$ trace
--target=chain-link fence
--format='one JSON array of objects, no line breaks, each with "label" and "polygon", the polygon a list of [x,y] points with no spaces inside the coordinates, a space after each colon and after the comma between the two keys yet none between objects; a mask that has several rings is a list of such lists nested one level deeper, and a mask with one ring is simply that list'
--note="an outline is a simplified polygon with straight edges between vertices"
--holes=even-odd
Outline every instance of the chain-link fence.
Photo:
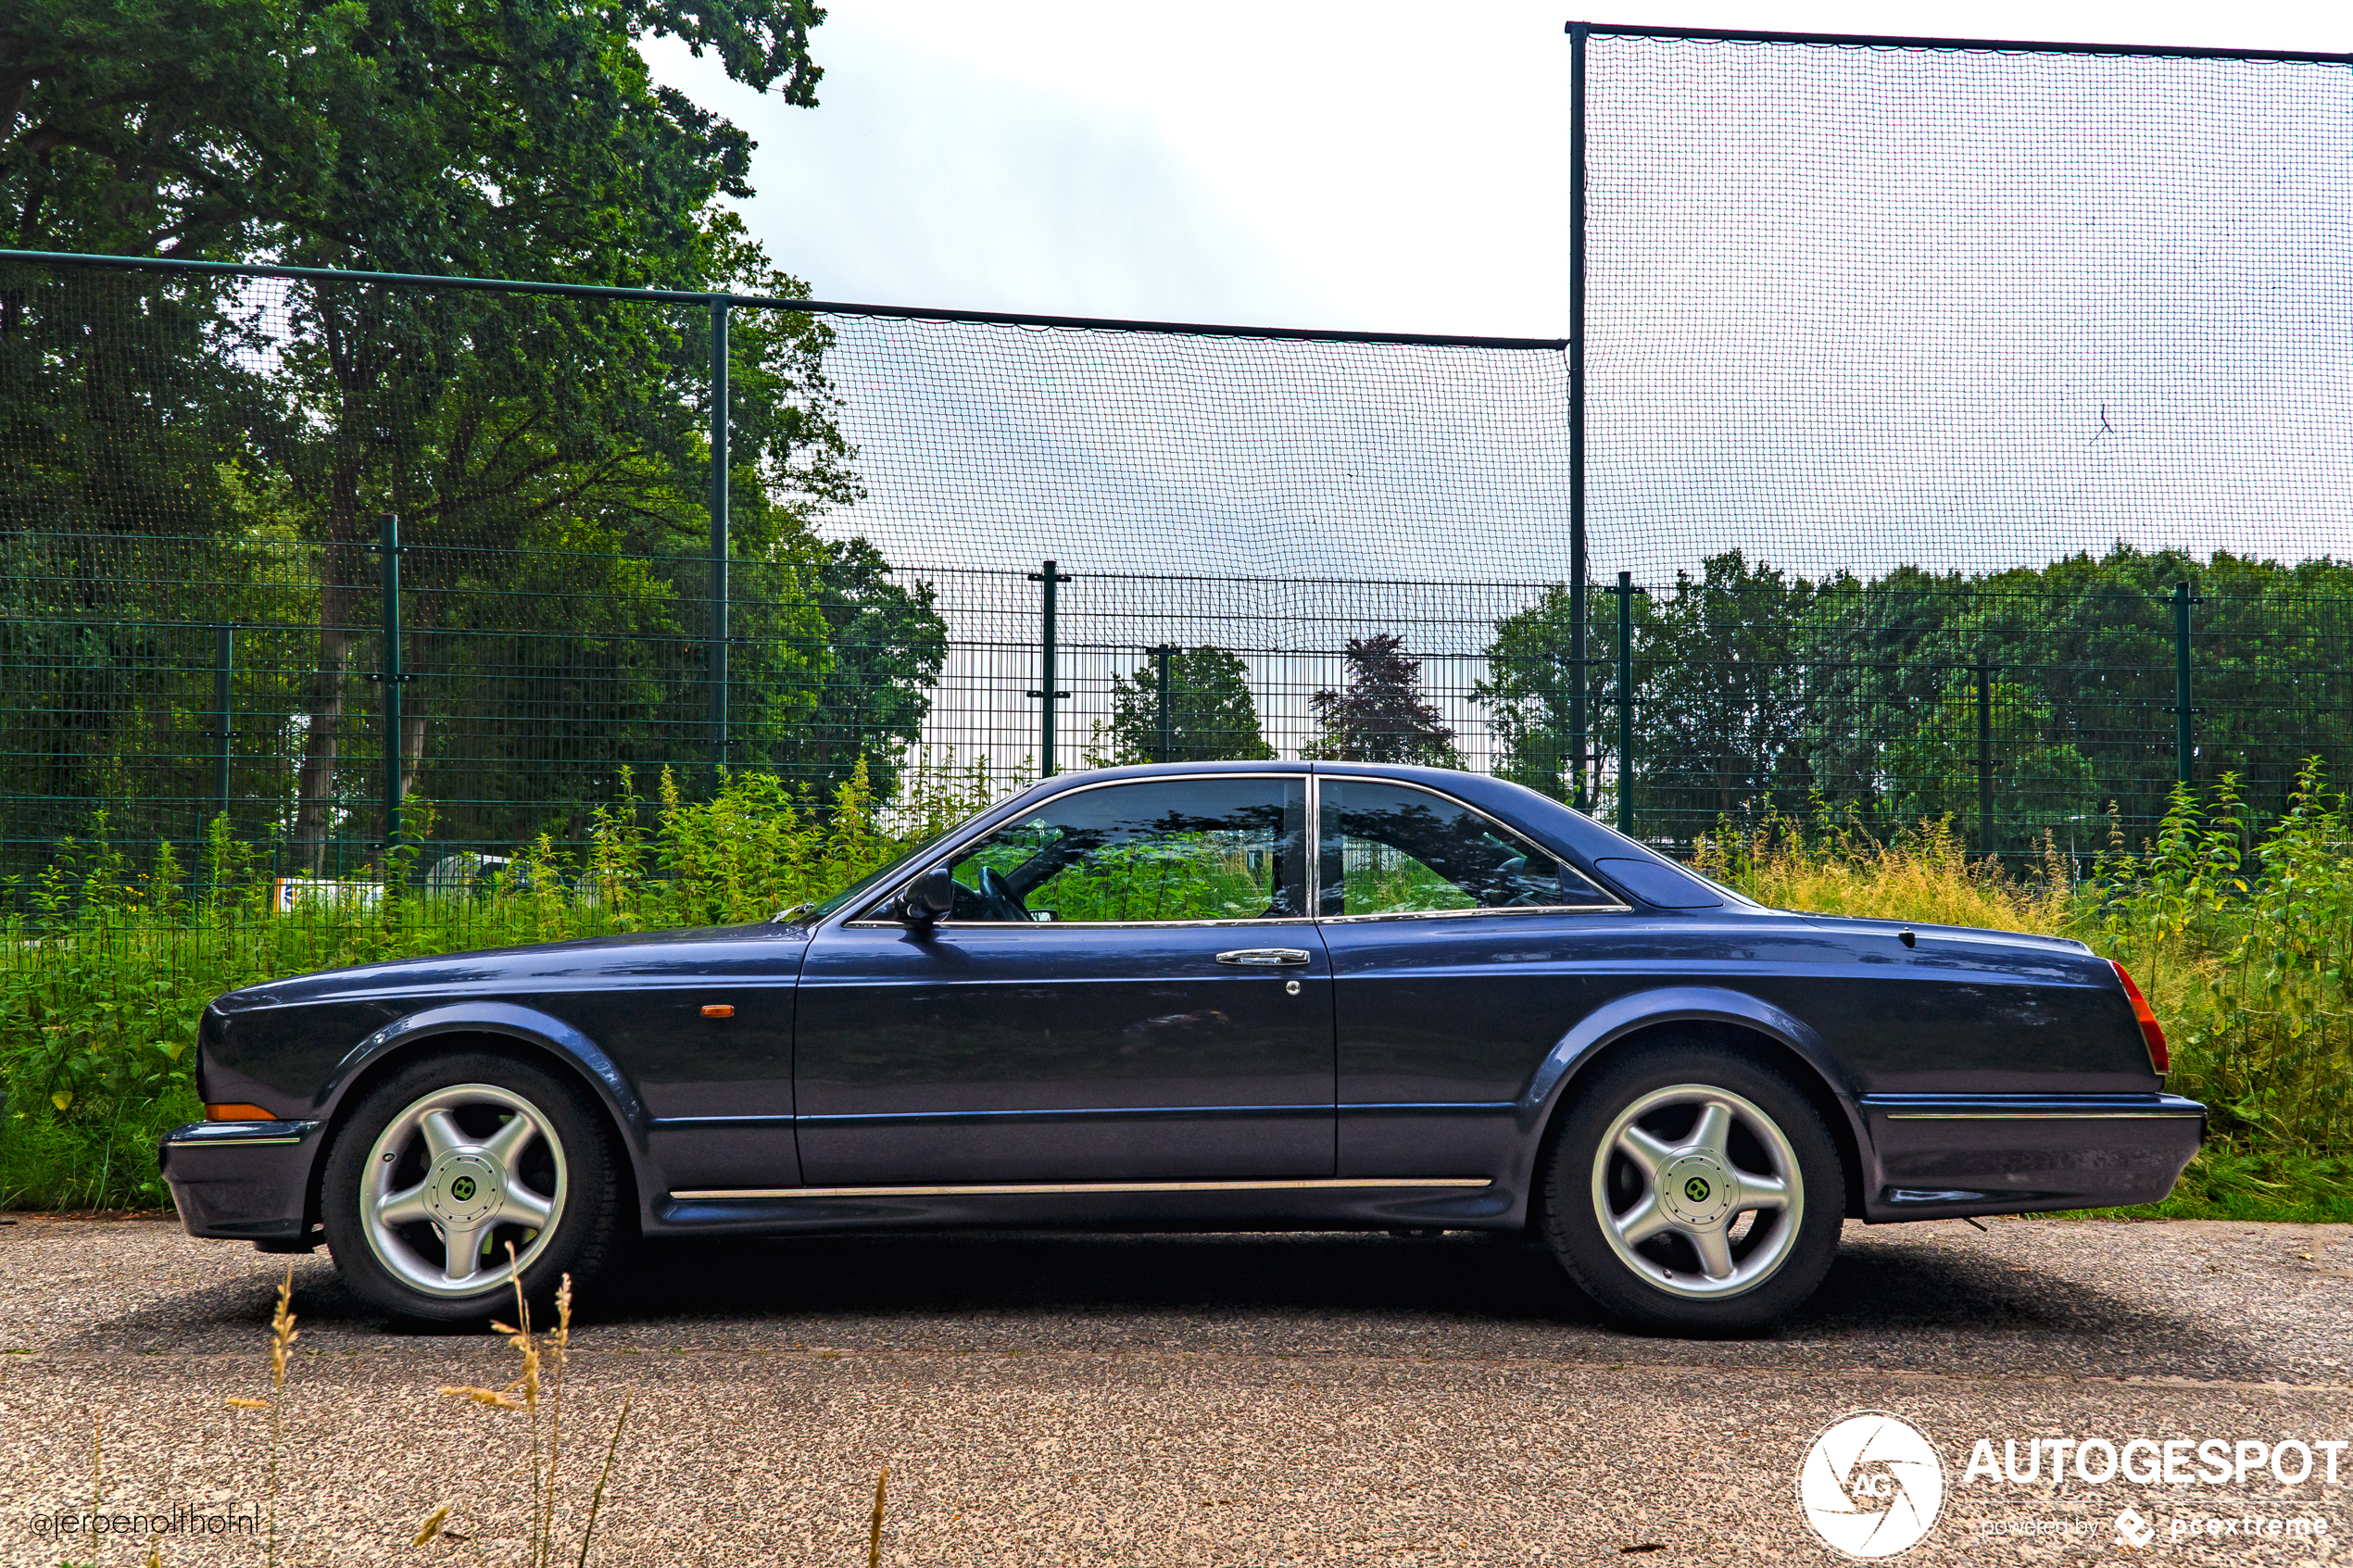
[{"label": "chain-link fence", "polygon": [[1718,822],[1852,814],[1879,830],[1949,814],[1974,847],[2016,856],[2145,835],[2175,782],[2240,771],[2258,808],[2276,808],[2305,756],[2353,768],[2353,566],[2336,564],[2352,485],[2353,71],[2316,59],[1574,29],[1576,333],[1567,343],[1076,321],[635,290],[21,255],[0,257],[0,866],[20,895],[67,836],[189,847],[218,821],[292,873],[371,875],[394,837],[426,845],[421,862],[572,834],[623,792],[708,794],[721,769],[768,771],[824,798],[861,769],[887,800],[918,766],[984,763],[1000,782],[1098,760],[1304,755],[1441,762],[1508,774],[1679,847]]}]

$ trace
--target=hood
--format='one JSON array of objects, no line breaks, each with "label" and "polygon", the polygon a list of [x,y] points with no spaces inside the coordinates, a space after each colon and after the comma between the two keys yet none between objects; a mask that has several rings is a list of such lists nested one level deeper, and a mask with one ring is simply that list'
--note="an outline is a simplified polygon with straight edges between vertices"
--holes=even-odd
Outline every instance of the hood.
[{"label": "hood", "polygon": [[211,1005],[224,1014],[282,1005],[389,992],[436,991],[540,982],[557,983],[702,974],[717,978],[774,970],[780,961],[798,963],[798,949],[811,935],[807,926],[769,921],[742,925],[613,935],[549,943],[405,958],[330,970],[254,985],[222,996]]}]

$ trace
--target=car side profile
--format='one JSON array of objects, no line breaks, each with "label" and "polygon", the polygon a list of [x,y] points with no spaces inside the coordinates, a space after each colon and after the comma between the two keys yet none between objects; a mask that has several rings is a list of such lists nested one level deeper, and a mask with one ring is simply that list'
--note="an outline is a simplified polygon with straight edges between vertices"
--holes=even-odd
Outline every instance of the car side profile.
[{"label": "car side profile", "polygon": [[387,1313],[425,1320],[479,1320],[506,1295],[592,1275],[635,1238],[926,1227],[1491,1230],[1541,1236],[1576,1283],[1619,1320],[1671,1333],[1740,1333],[1788,1313],[1818,1289],[1849,1216],[1876,1223],[2148,1202],[2167,1194],[2203,1137],[2204,1108],[2164,1091],[2164,1036],[2124,971],[2072,940],[1768,910],[1534,791],[1474,773],[1394,765],[1267,762],[1124,767],[1056,776],[982,812],[825,902],[749,926],[637,935],[375,964],[257,985],[218,998],[201,1021],[197,1074],[208,1118],[165,1137],[162,1167],[189,1233],[292,1252],[326,1245],[355,1292]]}]

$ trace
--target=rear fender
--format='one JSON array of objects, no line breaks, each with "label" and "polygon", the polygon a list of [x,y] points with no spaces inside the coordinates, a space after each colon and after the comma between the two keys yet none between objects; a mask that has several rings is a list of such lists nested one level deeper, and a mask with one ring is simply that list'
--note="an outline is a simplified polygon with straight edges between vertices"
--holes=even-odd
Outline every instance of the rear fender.
[{"label": "rear fender", "polygon": [[[1616,1043],[1640,1032],[1674,1022],[1705,1022],[1746,1028],[1774,1039],[1803,1061],[1843,1114],[1851,1146],[1866,1167],[1875,1162],[1854,1086],[1813,1029],[1787,1011],[1750,995],[1726,987],[1677,985],[1654,988],[1620,996],[1581,1019],[1538,1065],[1514,1105],[1519,1135],[1514,1179],[1518,1190],[1534,1195],[1535,1166],[1547,1130],[1574,1083]],[[1866,1192],[1874,1190],[1875,1173],[1868,1169],[1856,1173]]]}]

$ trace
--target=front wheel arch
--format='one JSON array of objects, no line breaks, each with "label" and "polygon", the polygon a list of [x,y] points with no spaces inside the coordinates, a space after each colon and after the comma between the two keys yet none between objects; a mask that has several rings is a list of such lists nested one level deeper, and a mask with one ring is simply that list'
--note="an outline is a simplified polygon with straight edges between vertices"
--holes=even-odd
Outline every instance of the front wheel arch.
[{"label": "front wheel arch", "polygon": [[373,1051],[334,1091],[334,1107],[317,1142],[306,1187],[304,1236],[323,1223],[324,1182],[332,1153],[355,1111],[375,1086],[424,1057],[442,1053],[478,1052],[507,1056],[553,1071],[575,1082],[604,1119],[623,1156],[619,1173],[624,1191],[623,1211],[642,1224],[643,1149],[641,1137],[634,1135],[629,1118],[613,1105],[610,1085],[572,1054],[552,1046],[537,1035],[455,1022],[446,1027],[407,1032],[392,1043]]}]

